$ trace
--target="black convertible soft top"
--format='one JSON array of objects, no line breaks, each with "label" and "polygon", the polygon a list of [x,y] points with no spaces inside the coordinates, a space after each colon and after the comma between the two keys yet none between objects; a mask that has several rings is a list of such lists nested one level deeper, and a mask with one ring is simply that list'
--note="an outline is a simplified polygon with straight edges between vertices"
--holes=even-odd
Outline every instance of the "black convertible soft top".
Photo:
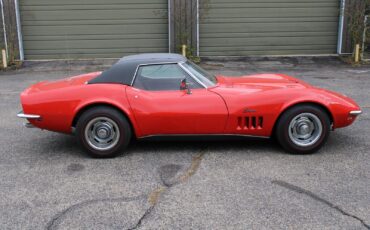
[{"label": "black convertible soft top", "polygon": [[152,64],[167,63],[175,63],[188,61],[185,57],[178,54],[160,53],[152,53],[150,54],[143,54],[127,56],[122,58],[116,63],[112,67],[105,71],[95,78],[89,81],[88,84],[107,83],[116,83],[128,85],[131,85],[138,65]]}]

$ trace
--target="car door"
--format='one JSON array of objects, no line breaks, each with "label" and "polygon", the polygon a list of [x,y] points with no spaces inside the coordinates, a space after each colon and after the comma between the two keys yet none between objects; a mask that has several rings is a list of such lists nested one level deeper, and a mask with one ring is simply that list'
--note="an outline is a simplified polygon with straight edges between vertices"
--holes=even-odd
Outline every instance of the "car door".
[{"label": "car door", "polygon": [[[228,113],[226,106],[223,100],[219,95],[208,90],[202,86],[184,71],[177,63],[170,64],[143,65],[138,68],[132,87],[127,87],[126,94],[141,132],[141,136],[175,134],[219,134],[223,133],[227,121]],[[183,79],[186,79],[191,91],[190,95],[186,90],[180,90],[180,86]]]}]

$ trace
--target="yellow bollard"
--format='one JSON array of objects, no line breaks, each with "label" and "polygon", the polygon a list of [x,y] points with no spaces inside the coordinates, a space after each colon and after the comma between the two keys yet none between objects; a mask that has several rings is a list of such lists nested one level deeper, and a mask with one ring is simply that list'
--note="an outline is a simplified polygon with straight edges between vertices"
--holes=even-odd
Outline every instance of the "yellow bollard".
[{"label": "yellow bollard", "polygon": [[6,52],[3,48],[2,51],[2,56],[3,68],[7,68],[7,61]]},{"label": "yellow bollard", "polygon": [[186,45],[182,45],[182,54],[185,58],[186,56],[186,52],[187,46]]},{"label": "yellow bollard", "polygon": [[358,63],[360,60],[360,45],[358,44],[356,44],[355,49],[355,63]]}]

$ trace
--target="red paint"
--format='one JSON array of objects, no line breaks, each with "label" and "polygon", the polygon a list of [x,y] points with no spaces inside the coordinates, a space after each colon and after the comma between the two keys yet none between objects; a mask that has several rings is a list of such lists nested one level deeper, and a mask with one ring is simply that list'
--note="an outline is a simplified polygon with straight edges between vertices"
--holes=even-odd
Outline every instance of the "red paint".
[{"label": "red paint", "polygon": [[228,111],[222,98],[217,94],[211,91],[204,89],[196,89],[192,90],[192,94],[187,94],[186,90],[166,91],[148,91],[127,87],[126,92],[127,97],[136,120],[143,136],[158,134],[204,134],[223,133],[228,116]]},{"label": "red paint", "polygon": [[119,84],[84,84],[101,73],[97,72],[56,81],[38,83],[25,90],[21,95],[21,100],[24,113],[41,115],[41,121],[29,120],[36,126],[40,128],[58,132],[71,133],[72,121],[80,110],[87,106],[95,104],[108,104],[117,108],[126,114],[132,124],[137,137],[160,134],[240,134],[260,136],[271,136],[273,127],[280,114],[288,108],[300,103],[315,103],[324,107],[330,112],[334,122],[334,128],[346,127],[354,122],[355,118],[348,115],[351,110],[360,110],[359,106],[351,99],[340,94],[317,88],[297,79],[281,74],[263,74],[240,77],[227,77],[219,76],[217,85],[208,89],[193,89],[191,94],[187,94],[185,90],[163,91],[146,91]]}]

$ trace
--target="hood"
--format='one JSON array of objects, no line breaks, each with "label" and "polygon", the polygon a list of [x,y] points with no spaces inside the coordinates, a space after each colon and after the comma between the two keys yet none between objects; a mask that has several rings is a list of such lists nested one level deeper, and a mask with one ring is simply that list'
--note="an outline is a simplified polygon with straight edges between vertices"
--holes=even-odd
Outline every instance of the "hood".
[{"label": "hood", "polygon": [[289,76],[282,74],[257,74],[255,75],[249,75],[238,77],[217,76],[217,79],[220,86],[233,87],[237,87],[256,86],[260,85],[261,86],[271,87],[275,88],[276,87],[280,88],[285,87],[296,87],[294,86],[303,87],[301,86],[308,87],[312,87],[308,83]]},{"label": "hood", "polygon": [[37,83],[33,85],[24,92],[29,93],[33,93],[41,91],[45,91],[49,90],[60,89],[73,86],[87,84],[85,83],[94,78],[100,74],[102,73],[100,72],[92,72],[94,73],[89,73],[75,76],[66,78],[64,79],[52,81],[45,81]]}]

